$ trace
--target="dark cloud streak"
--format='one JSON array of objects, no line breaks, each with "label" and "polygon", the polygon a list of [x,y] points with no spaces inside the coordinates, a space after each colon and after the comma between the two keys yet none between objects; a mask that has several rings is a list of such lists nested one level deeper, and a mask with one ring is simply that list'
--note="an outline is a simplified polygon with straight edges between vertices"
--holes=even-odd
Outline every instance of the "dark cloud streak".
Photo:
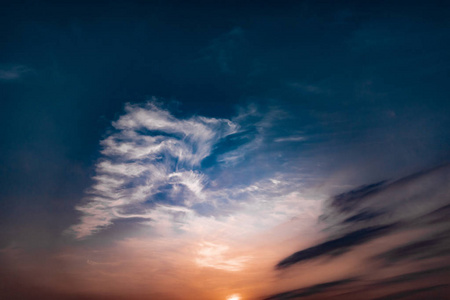
[{"label": "dark cloud streak", "polygon": [[355,246],[360,245],[392,232],[394,229],[398,228],[398,224],[392,224],[388,225],[370,227],[358,230],[347,234],[339,238],[327,241],[312,247],[297,252],[279,262],[276,266],[277,269],[283,269],[298,263],[326,256],[333,256],[340,255],[348,251]]},{"label": "dark cloud streak", "polygon": [[[448,287],[448,285],[433,285],[435,286],[431,286],[417,289],[413,289],[396,293],[391,294],[381,297],[374,299],[375,300],[387,300],[404,299],[411,296],[418,294],[435,290],[445,288],[443,287]],[[444,294],[441,295],[444,296]],[[429,298],[428,298],[426,299],[431,299]],[[440,299],[445,299],[443,298],[442,298]]]},{"label": "dark cloud streak", "polygon": [[334,196],[331,201],[330,206],[334,207],[342,212],[346,212],[354,210],[366,197],[373,195],[379,192],[385,188],[386,181],[381,181],[379,182],[362,186],[350,191]]},{"label": "dark cloud streak", "polygon": [[334,288],[346,285],[355,281],[355,278],[347,278],[345,279],[328,282],[315,285],[286,292],[280,293],[264,299],[267,300],[283,300],[301,298],[310,296],[322,293]]}]

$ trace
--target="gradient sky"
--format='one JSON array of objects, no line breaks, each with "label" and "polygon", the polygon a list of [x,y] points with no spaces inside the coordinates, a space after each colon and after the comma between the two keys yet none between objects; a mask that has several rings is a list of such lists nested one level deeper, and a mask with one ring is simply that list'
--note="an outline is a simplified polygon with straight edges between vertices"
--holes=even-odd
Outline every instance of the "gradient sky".
[{"label": "gradient sky", "polygon": [[444,1],[251,1],[3,1],[0,11],[0,299],[87,299],[238,300],[265,299],[450,299],[450,6]]}]

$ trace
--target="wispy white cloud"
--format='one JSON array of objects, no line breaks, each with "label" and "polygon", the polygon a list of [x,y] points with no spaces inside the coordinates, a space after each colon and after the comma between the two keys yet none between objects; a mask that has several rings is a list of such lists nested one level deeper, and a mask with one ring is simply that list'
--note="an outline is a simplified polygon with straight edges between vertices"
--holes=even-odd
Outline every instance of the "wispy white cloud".
[{"label": "wispy white cloud", "polygon": [[298,142],[307,140],[307,138],[303,136],[290,136],[286,137],[282,137],[274,139],[274,142]]},{"label": "wispy white cloud", "polygon": [[[176,206],[187,207],[206,200],[205,185],[208,181],[207,176],[200,171],[200,164],[204,159],[212,154],[215,145],[224,138],[238,132],[241,128],[237,123],[224,119],[209,118],[198,116],[183,119],[177,118],[159,106],[154,101],[141,105],[126,104],[125,114],[113,123],[114,131],[101,141],[102,149],[102,156],[96,166],[96,174],[93,178],[95,182],[87,192],[85,202],[76,208],[82,213],[81,223],[70,228],[79,238],[87,236],[111,224],[117,218],[148,218],[142,214],[126,213],[138,207],[141,211],[151,209],[159,202],[169,202]],[[165,201],[158,201],[159,197],[163,197]]]}]

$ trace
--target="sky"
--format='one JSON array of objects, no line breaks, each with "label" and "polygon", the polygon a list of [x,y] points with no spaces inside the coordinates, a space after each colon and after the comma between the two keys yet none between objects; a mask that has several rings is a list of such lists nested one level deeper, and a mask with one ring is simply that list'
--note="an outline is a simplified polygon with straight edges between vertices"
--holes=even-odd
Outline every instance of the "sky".
[{"label": "sky", "polygon": [[449,299],[450,284],[450,6],[444,1],[185,1],[3,1],[0,18],[0,299],[224,300],[350,299]]}]

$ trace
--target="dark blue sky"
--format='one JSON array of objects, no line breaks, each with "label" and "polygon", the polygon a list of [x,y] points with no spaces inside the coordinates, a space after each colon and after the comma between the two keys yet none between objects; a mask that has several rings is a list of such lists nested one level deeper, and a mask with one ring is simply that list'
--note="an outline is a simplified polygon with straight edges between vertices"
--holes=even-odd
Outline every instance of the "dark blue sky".
[{"label": "dark blue sky", "polygon": [[[301,190],[305,198],[329,198],[336,194],[382,180],[392,180],[448,163],[450,156],[450,29],[449,6],[446,1],[265,1],[259,3],[239,1],[4,1],[0,13],[0,191],[0,248],[17,247],[31,252],[46,249],[52,253],[65,246],[111,242],[136,235],[142,219],[155,219],[154,215],[141,216],[159,205],[180,206],[200,215],[219,218],[241,211],[244,202],[264,196],[247,194],[236,200],[246,185],[246,193],[266,180],[283,183],[281,190],[263,190],[266,198]],[[95,184],[120,180],[100,165],[104,161],[131,166],[154,166],[165,174],[156,176],[151,168],[122,182],[118,194],[133,201],[92,212],[89,204],[98,204],[92,195],[100,191]],[[135,187],[157,186],[142,201]],[[68,230],[84,237],[100,232],[88,242],[75,240]],[[128,146],[137,151],[147,151],[145,159],[136,152],[117,153]],[[360,217],[381,213],[362,211]],[[167,148],[149,153],[158,144]],[[147,117],[152,123],[140,119],[139,111]],[[210,203],[201,197],[213,197]],[[131,138],[129,130],[138,133]],[[390,206],[380,210],[396,210]],[[382,222],[371,225],[388,226]]]}]

